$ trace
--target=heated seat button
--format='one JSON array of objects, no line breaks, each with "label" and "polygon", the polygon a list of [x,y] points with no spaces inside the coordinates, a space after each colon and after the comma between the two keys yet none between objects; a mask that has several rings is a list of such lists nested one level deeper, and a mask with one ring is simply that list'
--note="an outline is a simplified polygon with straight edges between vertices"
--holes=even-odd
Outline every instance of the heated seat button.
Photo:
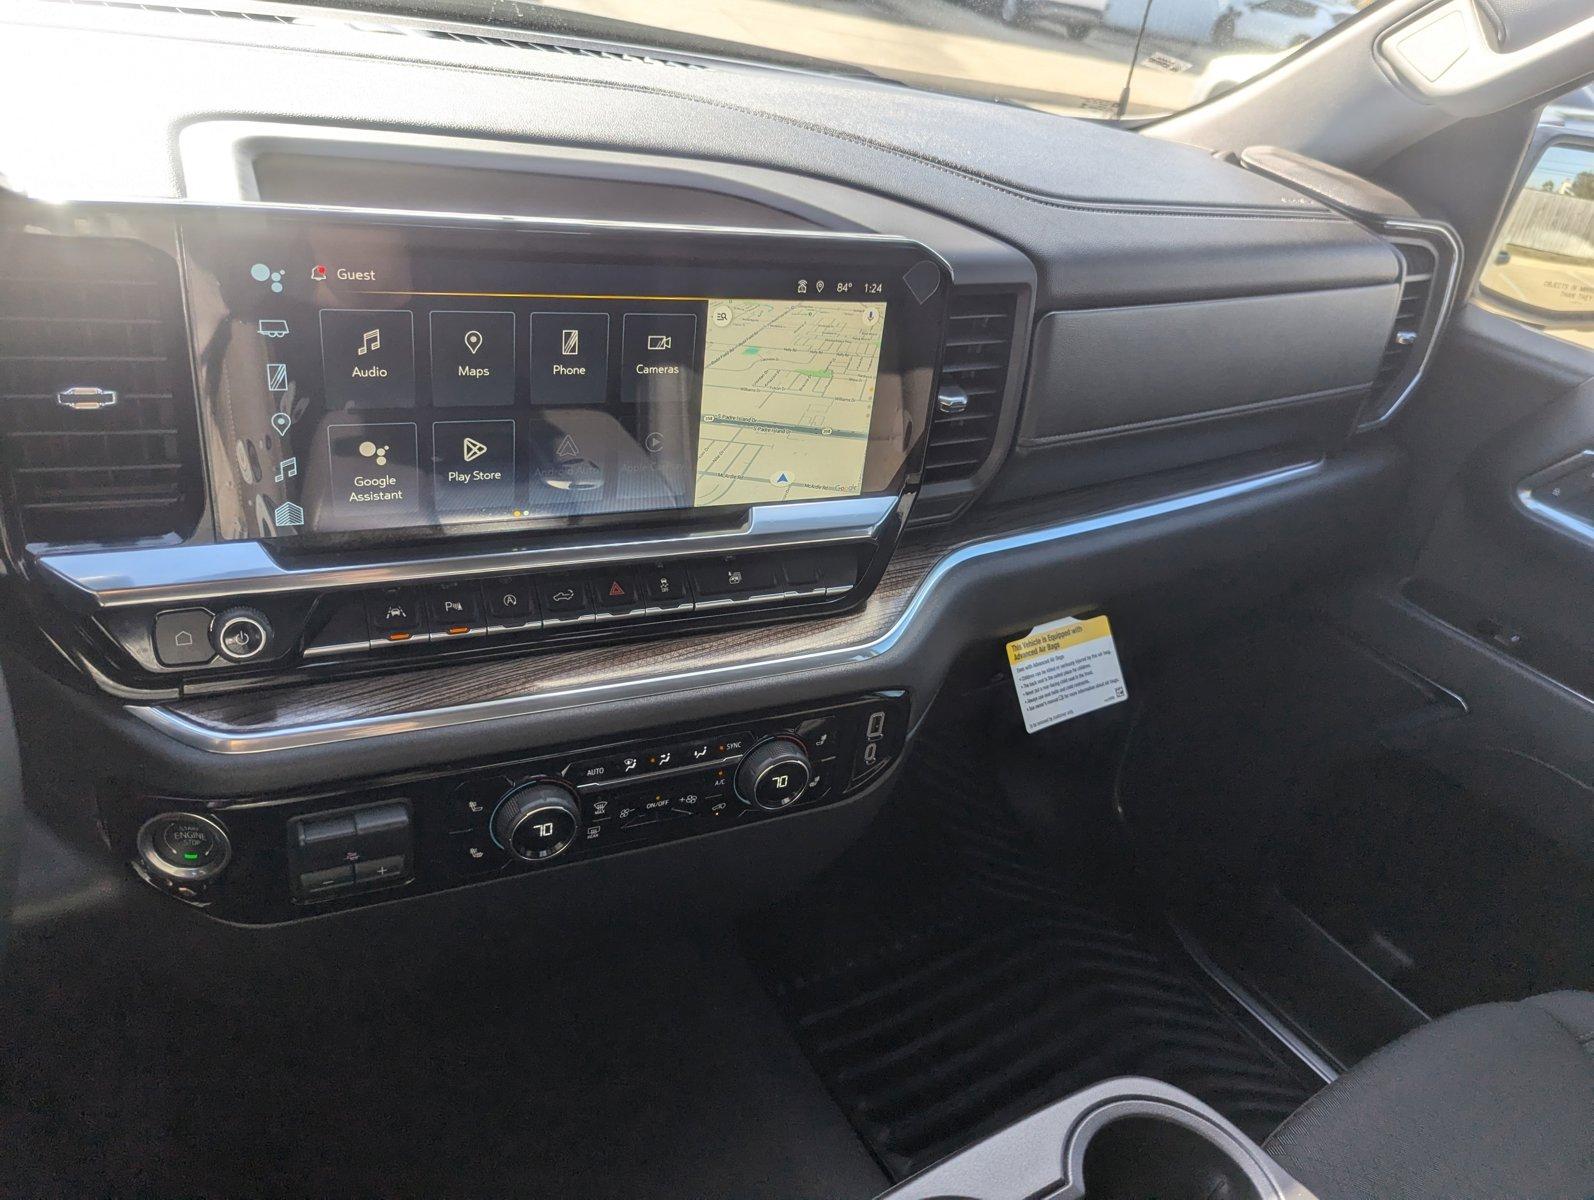
[{"label": "heated seat button", "polygon": [[837,767],[837,759],[832,757],[818,760],[813,766],[813,770],[806,793],[810,799],[823,801],[828,798],[833,788]]},{"label": "heated seat button", "polygon": [[450,855],[455,872],[460,875],[469,875],[485,873],[502,866],[505,860],[505,855],[492,840],[490,833],[484,830],[451,835],[450,841]]},{"label": "heated seat button", "polygon": [[826,757],[835,754],[840,732],[835,718],[826,717],[803,722],[796,730],[798,736],[808,747],[811,752],[817,756]]},{"label": "heated seat button", "polygon": [[456,830],[467,830],[485,827],[496,804],[512,785],[506,776],[494,775],[462,782],[455,790],[450,798],[448,813],[450,828]]},{"label": "heated seat button", "polygon": [[210,638],[212,615],[208,610],[196,608],[164,612],[157,615],[154,622],[154,645],[158,660],[165,666],[172,667],[203,664],[215,657]]}]

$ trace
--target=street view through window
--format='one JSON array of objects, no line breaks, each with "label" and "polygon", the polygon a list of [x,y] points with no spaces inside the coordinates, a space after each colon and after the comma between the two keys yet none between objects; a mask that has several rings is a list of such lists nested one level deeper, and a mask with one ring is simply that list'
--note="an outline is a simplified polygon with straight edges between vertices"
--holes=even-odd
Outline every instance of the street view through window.
[{"label": "street view through window", "polygon": [[[1535,159],[1498,234],[1492,254],[1485,263],[1479,279],[1479,303],[1558,338],[1594,348],[1594,149],[1586,142],[1555,139]],[[1567,138],[1587,138],[1594,130],[1594,87],[1582,87],[1545,108],[1542,128],[1564,132]]]},{"label": "street view through window", "polygon": [[911,86],[1014,103],[1071,116],[1143,119],[1177,112],[1234,89],[1378,0],[665,0],[550,0],[546,3],[487,0],[361,0],[361,5],[678,48],[699,52],[856,69]]}]

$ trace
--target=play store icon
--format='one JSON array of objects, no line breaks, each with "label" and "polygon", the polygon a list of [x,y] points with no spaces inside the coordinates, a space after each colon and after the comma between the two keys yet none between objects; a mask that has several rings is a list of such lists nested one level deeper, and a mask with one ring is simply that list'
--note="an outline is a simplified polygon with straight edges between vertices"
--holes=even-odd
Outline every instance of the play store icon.
[{"label": "play store icon", "polygon": [[466,463],[472,462],[487,453],[488,447],[483,443],[468,436],[463,439],[463,458]]}]

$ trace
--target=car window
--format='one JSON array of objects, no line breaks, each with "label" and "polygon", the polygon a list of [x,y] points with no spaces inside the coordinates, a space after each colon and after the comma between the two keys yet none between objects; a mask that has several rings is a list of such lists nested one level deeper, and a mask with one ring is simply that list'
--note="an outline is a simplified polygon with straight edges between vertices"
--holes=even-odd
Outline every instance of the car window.
[{"label": "car window", "polygon": [[1071,116],[1144,119],[1172,114],[1233,89],[1372,5],[1368,0],[668,0],[550,0],[541,4],[505,4],[498,0],[359,0],[360,7],[439,15],[716,54],[773,59],[829,69],[865,72],[911,86],[1006,102]]},{"label": "car window", "polygon": [[1588,89],[1582,89],[1545,112],[1551,140],[1538,155],[1512,203],[1479,278],[1479,301],[1487,307],[1554,336],[1594,348],[1594,120],[1594,110],[1587,109]]}]

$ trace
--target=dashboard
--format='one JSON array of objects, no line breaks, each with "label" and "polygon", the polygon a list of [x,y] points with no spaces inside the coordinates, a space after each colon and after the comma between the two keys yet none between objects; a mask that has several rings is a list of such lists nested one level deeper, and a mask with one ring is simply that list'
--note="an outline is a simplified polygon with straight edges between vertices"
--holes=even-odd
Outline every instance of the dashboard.
[{"label": "dashboard", "polygon": [[[741,905],[808,875],[866,825],[948,675],[992,670],[994,648],[1042,621],[1110,606],[1116,627],[1162,631],[1221,612],[1233,595],[1278,591],[1356,543],[1399,485],[1400,453],[1378,431],[1411,390],[1443,325],[1460,262],[1442,223],[1339,212],[1310,191],[1187,146],[938,95],[895,106],[887,86],[741,65],[548,54],[463,36],[386,39],[335,23],[310,26],[25,0],[0,56],[17,81],[67,47],[86,72],[128,81],[130,37],[142,77],[203,78],[182,98],[130,86],[126,112],[68,113],[50,138],[24,122],[0,141],[13,194],[0,203],[5,587],[23,632],[7,650],[7,674],[53,717],[31,733],[95,809],[95,836],[127,876],[230,928],[272,927],[413,898],[468,906],[485,885],[586,894],[640,883]],[[264,73],[280,82],[267,112],[242,87]],[[58,138],[116,153],[61,157]]]}]

